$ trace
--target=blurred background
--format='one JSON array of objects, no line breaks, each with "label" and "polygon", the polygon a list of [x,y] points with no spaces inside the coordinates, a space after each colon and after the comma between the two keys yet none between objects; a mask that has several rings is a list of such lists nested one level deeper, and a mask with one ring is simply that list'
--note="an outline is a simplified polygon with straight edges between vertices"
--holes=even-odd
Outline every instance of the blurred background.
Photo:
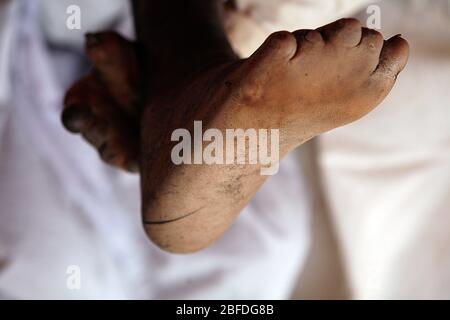
[{"label": "blurred background", "polygon": [[[84,33],[113,28],[131,39],[134,35],[129,2],[125,0],[27,0],[0,0],[0,298],[63,299],[84,298],[123,299],[190,299],[288,299],[450,299],[450,110],[450,0],[354,0],[239,0],[226,2],[225,28],[233,46],[242,57],[250,55],[271,32],[318,27],[342,17],[357,17],[364,26],[378,29],[387,38],[401,33],[411,45],[410,62],[387,99],[368,116],[353,124],[332,131],[312,140],[286,159],[279,174],[264,186],[225,237],[212,247],[190,256],[174,256],[162,252],[147,241],[140,225],[138,176],[120,172],[101,163],[96,152],[78,137],[68,134],[59,122],[64,94],[73,82],[91,69],[84,53]],[[74,5],[80,9],[81,28],[69,28],[66,22],[78,13],[68,8]]]}]

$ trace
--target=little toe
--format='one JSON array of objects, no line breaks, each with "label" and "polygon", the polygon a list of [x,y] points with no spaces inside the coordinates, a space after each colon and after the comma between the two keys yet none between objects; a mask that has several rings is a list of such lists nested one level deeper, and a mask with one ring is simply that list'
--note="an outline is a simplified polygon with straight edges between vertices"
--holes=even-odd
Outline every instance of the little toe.
[{"label": "little toe", "polygon": [[360,22],[356,19],[349,18],[351,19],[341,19],[317,29],[322,35],[326,41],[334,44],[349,47],[353,47],[357,46],[360,42],[362,34],[362,27]]}]

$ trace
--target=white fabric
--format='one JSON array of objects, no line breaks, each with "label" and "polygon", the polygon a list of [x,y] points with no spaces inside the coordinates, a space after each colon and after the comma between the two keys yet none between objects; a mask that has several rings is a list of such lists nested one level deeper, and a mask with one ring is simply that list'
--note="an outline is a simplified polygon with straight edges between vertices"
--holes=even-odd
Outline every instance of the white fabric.
[{"label": "white fabric", "polygon": [[450,298],[450,90],[450,7],[447,0],[419,1],[396,1],[381,2],[382,32],[387,35],[401,33],[409,40],[411,47],[411,59],[406,69],[400,76],[396,86],[384,103],[367,117],[351,125],[333,131],[320,138],[320,165],[323,172],[327,198],[339,234],[348,271],[348,276],[356,298]]},{"label": "white fabric", "polygon": [[314,29],[325,24],[332,22],[338,18],[347,16],[352,14],[372,0],[273,0],[269,1],[253,0],[235,0],[239,9],[249,16],[255,21],[260,24],[263,29],[269,33],[281,30],[293,31],[299,29]]},{"label": "white fabric", "polygon": [[262,44],[269,34],[282,30],[294,31],[300,29],[315,29],[321,26],[332,22],[340,18],[347,17],[367,5],[372,0],[273,0],[269,1],[257,0],[236,0],[237,10],[229,12],[226,16],[225,24],[229,39],[235,51],[242,57],[248,57]]},{"label": "white fabric", "polygon": [[[1,46],[2,62],[6,54],[14,58],[7,69],[0,69],[1,78],[12,84],[12,93],[0,115],[5,124],[0,139],[0,261],[4,261],[0,271],[0,292],[8,297],[23,298],[105,298],[109,299],[134,298],[148,299],[153,298],[287,298],[305,258],[309,240],[309,213],[306,192],[303,186],[295,153],[281,164],[280,172],[266,183],[227,234],[213,246],[199,253],[183,256],[163,253],[147,240],[140,224],[138,178],[115,170],[102,164],[95,151],[78,137],[67,133],[60,124],[61,103],[67,79],[59,80],[56,76],[56,70],[65,69],[73,70],[77,65],[75,55],[66,54],[62,59],[54,59],[54,54],[46,45],[46,39],[58,45],[58,39],[67,39],[51,32],[43,34],[40,25],[43,21],[56,28],[48,19],[58,16],[46,11],[44,21],[39,16],[42,2],[37,0],[15,0],[12,20],[20,21],[15,32],[11,31],[13,47],[10,51]],[[81,290],[69,290],[66,285],[67,277],[66,270],[69,265],[81,266]],[[101,15],[101,8],[88,7]],[[62,8],[54,1],[56,11]],[[47,1],[47,11],[53,8]]]}]

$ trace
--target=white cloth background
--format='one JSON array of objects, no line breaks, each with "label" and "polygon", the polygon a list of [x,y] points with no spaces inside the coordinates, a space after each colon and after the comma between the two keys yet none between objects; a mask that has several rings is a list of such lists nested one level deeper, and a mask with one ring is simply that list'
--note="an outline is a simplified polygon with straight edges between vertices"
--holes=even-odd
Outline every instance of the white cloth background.
[{"label": "white cloth background", "polygon": [[[201,252],[186,256],[165,254],[148,242],[140,226],[138,178],[115,170],[101,163],[95,151],[78,137],[67,133],[60,124],[61,103],[68,79],[58,79],[58,75],[74,73],[78,64],[77,55],[69,52],[58,52],[49,48],[48,41],[54,46],[67,46],[67,40],[76,51],[83,32],[95,30],[98,26],[84,19],[84,30],[66,38],[58,32],[65,29],[65,20],[59,19],[61,13],[61,1],[46,2],[46,6],[39,0],[18,0],[9,3],[14,7],[7,15],[17,29],[1,28],[1,39],[9,39],[7,47],[1,40],[2,64],[9,67],[0,70],[4,82],[11,85],[9,97],[2,106],[1,120],[4,124],[0,141],[0,252],[3,263],[0,272],[0,289],[6,296],[20,298],[136,298],[140,299],[161,298],[288,298],[306,254],[309,238],[309,213],[307,199],[295,153],[281,164],[280,172],[263,187],[226,235],[213,246]],[[66,270],[69,265],[78,265],[81,269],[81,290],[69,290],[66,285],[67,277]],[[102,14],[102,3],[97,7],[90,1],[88,8],[94,21]],[[73,0],[70,4],[77,4],[82,8],[89,2]]]}]

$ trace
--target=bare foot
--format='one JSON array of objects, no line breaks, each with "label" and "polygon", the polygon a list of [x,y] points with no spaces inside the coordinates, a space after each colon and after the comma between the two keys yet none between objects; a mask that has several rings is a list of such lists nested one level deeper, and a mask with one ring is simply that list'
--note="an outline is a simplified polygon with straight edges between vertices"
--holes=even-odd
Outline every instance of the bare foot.
[{"label": "bare foot", "polygon": [[102,160],[111,165],[133,172],[138,171],[139,121],[141,105],[139,85],[140,81],[137,54],[133,44],[114,32],[104,32],[95,34],[87,34],[86,51],[94,67],[89,75],[75,83],[68,92],[65,99],[65,106],[62,116],[62,122],[67,129],[74,133],[80,133],[91,145],[97,149]]},{"label": "bare foot", "polygon": [[155,243],[167,251],[184,252],[199,250],[216,240],[229,226],[265,180],[260,174],[260,165],[189,165],[175,166],[169,157],[174,143],[170,141],[173,130],[180,128],[192,129],[194,120],[202,120],[204,128],[281,129],[281,157],[310,138],[328,130],[356,120],[366,114],[379,104],[391,89],[398,74],[405,66],[408,56],[408,45],[401,37],[395,37],[385,42],[379,33],[361,27],[357,20],[345,19],[316,30],[300,30],[292,33],[280,32],[271,35],[249,59],[234,61],[217,61],[187,79],[173,79],[170,89],[163,87],[153,91],[141,121],[141,145],[138,149],[139,87],[138,65],[134,49],[127,41],[113,33],[104,33],[88,38],[88,53],[94,64],[94,71],[86,78],[74,85],[67,95],[63,121],[69,130],[80,133],[98,149],[103,159],[109,163],[130,170],[138,166],[138,153],[141,158],[143,213],[146,232]]},{"label": "bare foot", "polygon": [[300,30],[292,33],[283,31],[272,34],[252,56],[245,60],[218,63],[207,68],[182,83],[174,83],[172,88],[151,99],[142,119],[141,169],[143,194],[143,212],[146,231],[150,238],[163,249],[176,252],[188,252],[198,250],[210,244],[223,233],[265,180],[259,173],[260,165],[188,165],[176,166],[171,163],[170,153],[174,143],[170,141],[171,132],[179,127],[192,130],[193,120],[203,120],[204,129],[215,128],[222,130],[229,128],[280,129],[280,156],[284,155],[307,140],[321,133],[357,120],[369,112],[381,102],[393,87],[397,76],[405,66],[408,58],[408,43],[399,36],[386,41],[378,32],[363,28],[357,20],[344,19],[315,30]]}]

